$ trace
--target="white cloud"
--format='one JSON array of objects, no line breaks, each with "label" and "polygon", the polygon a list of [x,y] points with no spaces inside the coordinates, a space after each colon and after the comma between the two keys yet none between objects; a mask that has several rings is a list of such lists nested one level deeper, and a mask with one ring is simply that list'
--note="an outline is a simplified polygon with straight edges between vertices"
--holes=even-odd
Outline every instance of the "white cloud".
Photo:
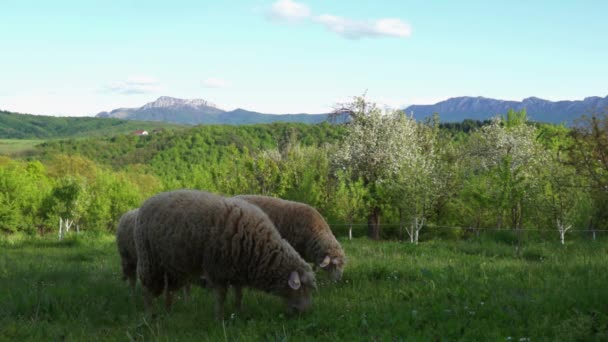
[{"label": "white cloud", "polygon": [[270,18],[277,20],[291,22],[302,21],[300,20],[306,19],[311,16],[311,11],[307,5],[290,0],[277,0],[272,6],[269,14]]},{"label": "white cloud", "polygon": [[204,79],[201,83],[202,86],[206,88],[224,88],[230,86],[230,82],[220,78],[211,77]]},{"label": "white cloud", "polygon": [[380,19],[373,22],[373,28],[372,32],[378,35],[407,38],[411,35],[411,28],[409,24],[399,19],[393,18],[383,18],[385,19]]},{"label": "white cloud", "polygon": [[330,14],[313,15],[311,11],[307,5],[290,0],[277,0],[272,6],[268,15],[272,20],[292,23],[306,20],[323,26],[328,30],[350,39],[381,37],[408,38],[411,34],[411,28],[409,24],[400,19],[394,18],[382,18],[374,20],[356,20]]},{"label": "white cloud", "polygon": [[160,84],[155,78],[147,76],[133,76],[128,78],[125,81],[115,82],[105,86],[104,88],[104,92],[124,94],[128,95],[137,94],[142,94],[155,93],[163,90]]},{"label": "white cloud", "polygon": [[386,18],[370,21],[359,21],[327,14],[323,14],[313,18],[314,21],[322,25],[327,29],[331,31],[339,34],[346,38],[353,39],[357,39],[365,37],[378,37],[385,36],[389,37],[406,38],[411,35],[411,29],[409,25],[400,19]]}]

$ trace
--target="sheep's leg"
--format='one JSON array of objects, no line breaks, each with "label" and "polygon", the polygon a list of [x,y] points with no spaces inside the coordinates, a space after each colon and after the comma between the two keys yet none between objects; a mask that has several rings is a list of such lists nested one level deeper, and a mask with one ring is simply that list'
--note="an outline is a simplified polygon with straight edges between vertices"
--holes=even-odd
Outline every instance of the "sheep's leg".
[{"label": "sheep's leg", "polygon": [[130,277],[129,276],[128,282],[129,280],[129,285],[131,288],[133,292],[135,292],[136,286],[136,281],[137,279],[135,275]]},{"label": "sheep's leg", "polygon": [[224,318],[224,305],[227,292],[227,286],[223,285],[216,285],[214,289],[216,298],[215,309],[216,319],[221,320],[225,319]]},{"label": "sheep's leg", "polygon": [[147,289],[144,286],[143,288],[143,293],[144,307],[146,312],[148,313],[152,313],[153,296],[151,292]]},{"label": "sheep's leg", "polygon": [[170,311],[173,301],[173,295],[172,291],[167,290],[165,293],[165,307],[166,311]]},{"label": "sheep's leg", "polygon": [[237,312],[241,311],[242,305],[242,287],[240,286],[232,286],[234,287],[235,299],[235,309]]},{"label": "sheep's leg", "polygon": [[190,290],[191,286],[190,283],[189,283],[184,286],[183,293],[184,301],[186,301],[186,303],[189,299]]},{"label": "sheep's leg", "polygon": [[170,291],[168,281],[168,276],[169,275],[165,274],[165,307],[166,311],[170,311],[172,304],[173,299],[172,295],[172,291]]}]

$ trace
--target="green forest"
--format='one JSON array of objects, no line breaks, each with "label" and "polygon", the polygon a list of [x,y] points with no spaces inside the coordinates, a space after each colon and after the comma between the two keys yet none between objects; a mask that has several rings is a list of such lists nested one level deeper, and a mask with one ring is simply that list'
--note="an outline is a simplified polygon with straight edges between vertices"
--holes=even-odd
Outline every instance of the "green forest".
[{"label": "green forest", "polygon": [[[239,194],[261,194],[309,203],[323,214],[338,236],[366,235],[373,239],[401,239],[416,243],[420,240],[465,238],[487,232],[515,241],[524,238],[550,240],[577,238],[595,238],[605,232],[608,222],[608,120],[606,114],[583,116],[571,127],[528,122],[525,112],[511,112],[484,122],[440,123],[438,116],[419,123],[401,112],[384,112],[363,98],[355,98],[348,110],[349,122],[344,124],[325,123],[314,125],[283,123],[235,126],[202,126],[178,128],[167,125],[148,136],[121,134],[46,140],[27,153],[0,156],[0,229],[6,233],[42,234],[57,230],[60,219],[72,222],[80,230],[100,233],[113,232],[121,214],[140,205],[146,198],[160,191],[181,188],[201,189],[229,196]],[[39,125],[23,138],[56,138],[79,129],[64,119],[57,118]],[[81,120],[84,125],[116,132],[113,125],[129,130],[133,127],[112,119]]]},{"label": "green forest", "polygon": [[120,134],[126,134],[140,129],[150,131],[156,129],[169,128],[177,128],[182,126],[163,122],[141,121],[133,121],[110,118],[80,117],[60,117],[14,113],[0,110],[0,139],[46,139],[76,137],[88,137],[95,136],[97,137]]}]

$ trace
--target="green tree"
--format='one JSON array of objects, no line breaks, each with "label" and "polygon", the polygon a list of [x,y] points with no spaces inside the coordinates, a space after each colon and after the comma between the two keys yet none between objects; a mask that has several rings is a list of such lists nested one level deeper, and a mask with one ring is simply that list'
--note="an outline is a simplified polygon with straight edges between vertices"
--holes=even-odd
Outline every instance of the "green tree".
[{"label": "green tree", "polygon": [[338,219],[339,219],[348,224],[348,233],[349,239],[352,239],[353,234],[353,223],[364,217],[364,200],[367,195],[367,190],[361,179],[355,179],[354,181],[352,176],[348,174],[348,171],[338,171],[336,177],[337,186],[333,195],[333,204],[331,208],[331,214]]},{"label": "green tree", "polygon": [[[400,228],[400,238],[403,239],[403,231],[404,227],[410,238],[410,242],[417,244],[420,230],[424,227],[427,221],[432,215],[433,209],[442,193],[446,191],[446,184],[445,180],[449,177],[448,170],[440,167],[442,150],[438,144],[438,116],[431,122],[414,124],[415,131],[407,143],[408,152],[404,157],[399,172],[382,184],[383,192],[387,198],[391,199],[391,205],[397,208],[399,214]],[[405,224],[405,218],[409,218],[410,224]]]},{"label": "green tree", "polygon": [[337,163],[337,169],[348,170],[355,179],[361,179],[368,190],[367,204],[368,208],[368,236],[372,239],[379,239],[381,235],[380,220],[383,205],[387,204],[381,193],[381,185],[399,172],[411,151],[409,143],[415,140],[415,122],[399,111],[383,113],[374,103],[367,102],[363,96],[355,97],[353,102],[347,105],[347,110],[352,120],[346,126],[347,132],[338,152],[334,158]]},{"label": "green tree", "polygon": [[62,240],[64,236],[71,228],[74,223],[78,221],[84,212],[88,199],[86,185],[86,180],[82,178],[70,176],[66,176],[57,180],[50,194],[44,199],[44,203],[41,210],[47,221],[59,221],[59,239]]},{"label": "green tree", "polygon": [[506,221],[511,228],[518,230],[523,227],[525,208],[534,201],[536,194],[542,190],[541,171],[547,160],[547,155],[543,147],[537,139],[538,135],[537,128],[531,125],[527,124],[525,111],[519,112],[510,111],[506,118],[495,118],[491,124],[483,127],[471,137],[468,144],[470,172],[476,175],[482,174],[491,177],[492,195],[493,204],[497,210],[497,227],[502,227]]},{"label": "green tree", "polygon": [[5,163],[0,164],[0,229],[11,232],[22,231],[31,232],[35,226],[40,226],[41,222],[38,215],[39,208],[42,204],[43,199],[49,191],[50,187],[50,182],[46,175],[45,167],[39,161],[25,162],[14,161],[7,159]]},{"label": "green tree", "polygon": [[590,186],[590,194],[593,199],[593,222],[589,225],[593,227],[608,224],[608,109],[602,113],[595,113],[589,116],[584,116],[577,121],[576,125],[572,131],[573,144],[569,150],[569,154],[572,162],[580,174],[587,178]]},{"label": "green tree", "polygon": [[140,202],[145,198],[140,192],[137,186],[130,182],[127,175],[123,173],[116,173],[109,171],[99,171],[94,181],[88,188],[89,199],[82,215],[82,224],[86,225],[86,229],[97,231],[113,232],[117,226],[118,220],[122,214],[128,211],[139,206]]}]

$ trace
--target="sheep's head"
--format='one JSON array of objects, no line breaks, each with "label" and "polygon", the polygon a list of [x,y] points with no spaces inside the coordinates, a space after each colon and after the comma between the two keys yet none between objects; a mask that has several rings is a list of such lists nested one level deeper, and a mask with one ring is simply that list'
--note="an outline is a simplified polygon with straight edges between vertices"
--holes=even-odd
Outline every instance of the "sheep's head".
[{"label": "sheep's head", "polygon": [[309,310],[312,305],[312,293],[316,288],[316,283],[314,273],[310,270],[300,270],[291,272],[287,281],[287,291],[285,297],[288,306],[291,311],[302,312]]},{"label": "sheep's head", "polygon": [[343,255],[331,256],[328,253],[324,258],[318,265],[321,269],[325,270],[333,281],[337,281],[341,280],[344,266],[345,264],[345,259]]}]

